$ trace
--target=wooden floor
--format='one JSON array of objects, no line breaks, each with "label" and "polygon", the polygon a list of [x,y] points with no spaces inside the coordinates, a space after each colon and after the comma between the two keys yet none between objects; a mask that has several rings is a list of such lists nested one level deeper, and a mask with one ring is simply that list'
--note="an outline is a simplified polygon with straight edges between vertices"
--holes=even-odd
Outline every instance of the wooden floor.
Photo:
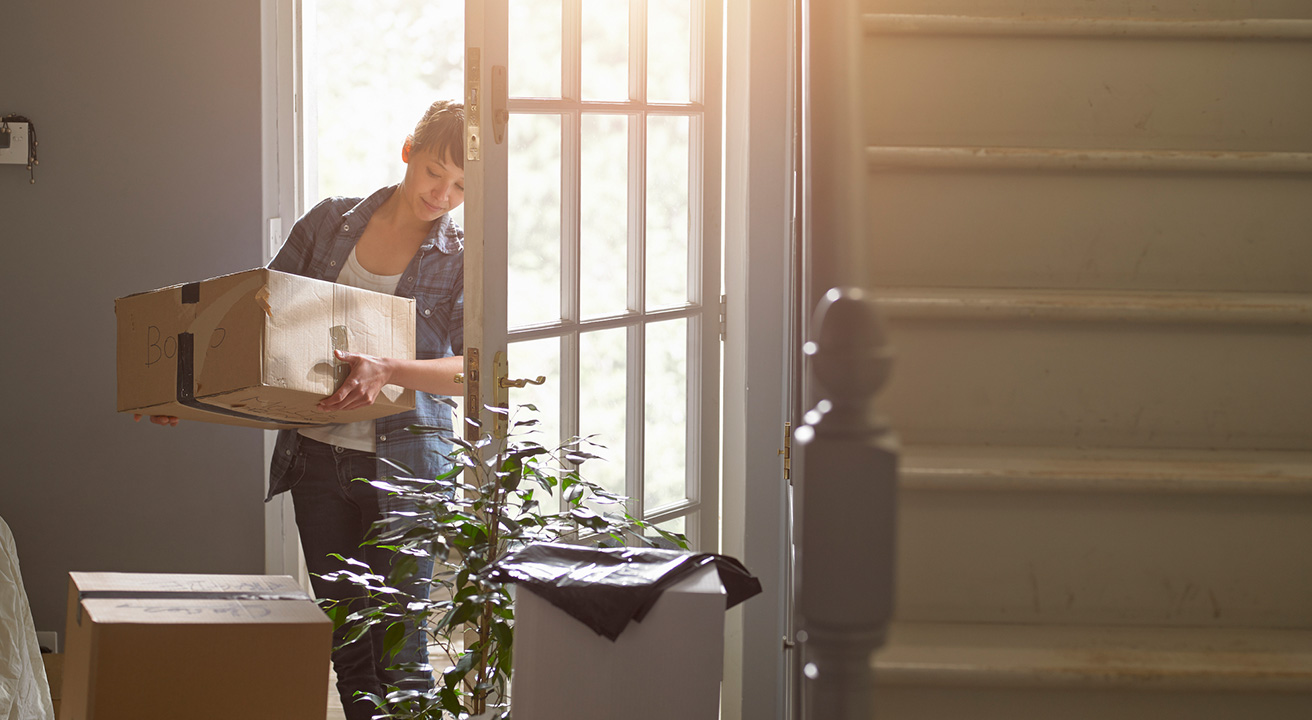
[{"label": "wooden floor", "polygon": [[336,688],[336,677],[334,672],[330,669],[329,673],[328,698],[328,706],[326,720],[346,720],[339,695]]}]

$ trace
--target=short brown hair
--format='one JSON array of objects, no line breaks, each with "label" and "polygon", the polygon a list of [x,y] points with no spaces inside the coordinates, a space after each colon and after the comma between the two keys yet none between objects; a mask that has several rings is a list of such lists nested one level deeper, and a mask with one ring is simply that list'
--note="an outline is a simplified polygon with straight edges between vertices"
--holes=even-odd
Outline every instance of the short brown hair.
[{"label": "short brown hair", "polygon": [[439,158],[449,154],[450,158],[458,167],[463,168],[464,156],[464,124],[465,120],[463,104],[450,100],[438,100],[431,105],[417,124],[411,138],[411,151],[433,150]]}]

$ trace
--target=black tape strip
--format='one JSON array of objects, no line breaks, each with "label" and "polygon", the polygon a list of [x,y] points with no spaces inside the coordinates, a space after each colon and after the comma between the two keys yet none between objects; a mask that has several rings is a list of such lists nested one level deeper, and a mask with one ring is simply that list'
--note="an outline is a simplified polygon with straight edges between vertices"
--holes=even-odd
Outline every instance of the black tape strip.
[{"label": "black tape strip", "polygon": [[194,395],[194,368],[195,346],[193,333],[183,332],[178,334],[176,385],[176,401],[183,405],[206,412],[269,423],[288,428],[299,427],[304,424],[292,423],[276,418],[247,413],[224,407],[201,402]]},{"label": "black tape strip", "polygon": [[195,304],[199,302],[200,296],[200,282],[193,282],[182,286],[181,291],[181,302],[184,304]]}]

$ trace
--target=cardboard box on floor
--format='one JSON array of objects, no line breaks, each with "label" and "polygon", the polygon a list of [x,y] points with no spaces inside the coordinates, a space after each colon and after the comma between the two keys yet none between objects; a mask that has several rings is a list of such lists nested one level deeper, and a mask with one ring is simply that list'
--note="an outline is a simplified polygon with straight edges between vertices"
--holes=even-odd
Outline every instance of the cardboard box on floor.
[{"label": "cardboard box on floor", "polygon": [[197,575],[72,572],[70,582],[60,720],[142,720],[185,717],[191,720],[231,720],[235,718],[277,718],[281,720],[323,720],[327,713],[328,671],[332,623],[289,576]]},{"label": "cardboard box on floor", "polygon": [[59,717],[61,702],[61,695],[63,671],[63,661],[64,655],[60,653],[42,653],[42,659],[51,695],[55,719]]},{"label": "cardboard box on floor", "polygon": [[260,268],[119,298],[115,303],[117,326],[118,411],[148,415],[171,415],[186,419],[262,428],[299,427],[377,418],[414,408],[413,392],[394,385],[385,386],[371,407],[329,414],[316,410],[316,404],[339,386],[350,367],[334,359],[333,349],[397,358],[415,358],[415,300]]}]

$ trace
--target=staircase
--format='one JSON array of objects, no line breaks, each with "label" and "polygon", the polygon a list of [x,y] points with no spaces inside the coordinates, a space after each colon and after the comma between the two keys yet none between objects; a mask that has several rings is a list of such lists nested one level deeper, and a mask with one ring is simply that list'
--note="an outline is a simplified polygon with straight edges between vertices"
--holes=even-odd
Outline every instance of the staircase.
[{"label": "staircase", "polygon": [[896,353],[893,378],[876,403],[902,438],[896,613],[887,645],[874,659],[880,720],[968,718],[1312,718],[1312,3],[1209,0],[864,0],[860,55],[868,243],[864,260]]}]

